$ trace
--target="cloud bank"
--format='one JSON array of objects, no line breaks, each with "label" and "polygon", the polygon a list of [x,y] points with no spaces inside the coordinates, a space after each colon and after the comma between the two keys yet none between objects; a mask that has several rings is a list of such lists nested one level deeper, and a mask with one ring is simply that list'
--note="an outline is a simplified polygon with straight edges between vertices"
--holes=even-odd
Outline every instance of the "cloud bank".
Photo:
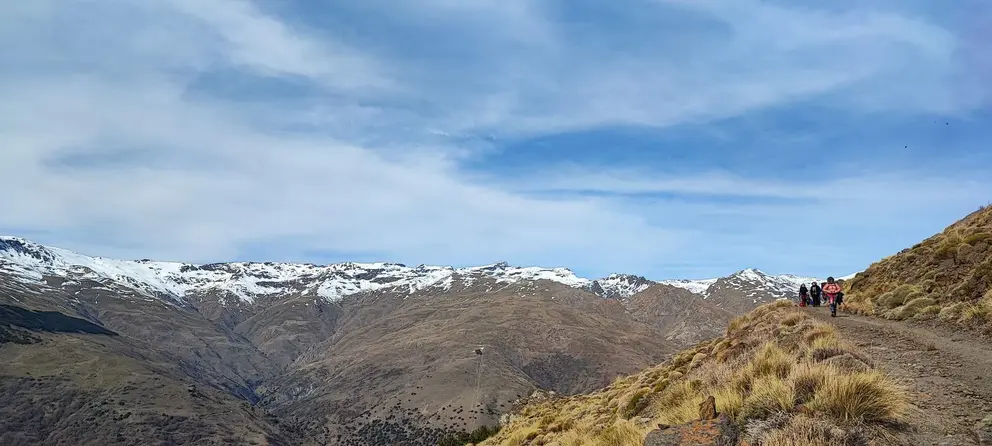
[{"label": "cloud bank", "polygon": [[[845,274],[946,224],[989,198],[992,185],[980,172],[917,170],[836,170],[816,181],[758,177],[715,159],[703,170],[651,162],[638,166],[576,164],[566,157],[547,157],[518,169],[496,162],[516,142],[551,135],[634,126],[665,131],[687,125],[709,125],[771,109],[814,106],[863,117],[967,117],[987,110],[989,95],[969,94],[963,83],[979,88],[971,34],[957,34],[940,19],[906,9],[852,5],[829,8],[762,1],[643,1],[622,4],[503,1],[364,2],[339,10],[309,9],[306,3],[270,3],[227,0],[170,0],[154,2],[40,0],[0,6],[0,65],[11,68],[0,73],[0,185],[3,191],[0,231],[97,255],[191,261],[256,260],[316,261],[371,260],[463,265],[499,262],[568,266],[591,277],[619,271],[662,277],[708,276],[753,266],[779,272]],[[607,152],[624,148],[578,145],[573,150]],[[682,148],[706,161],[709,148]]]}]

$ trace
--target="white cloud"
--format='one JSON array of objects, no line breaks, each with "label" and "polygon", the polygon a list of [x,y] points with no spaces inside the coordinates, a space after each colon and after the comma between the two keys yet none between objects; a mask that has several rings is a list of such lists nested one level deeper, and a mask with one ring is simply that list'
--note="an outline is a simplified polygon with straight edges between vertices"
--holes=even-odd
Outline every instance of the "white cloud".
[{"label": "white cloud", "polygon": [[[221,260],[243,255],[247,246],[284,240],[275,256],[294,259],[309,251],[377,253],[385,261],[476,264],[499,260],[571,266],[603,274],[617,270],[644,273],[673,263],[714,265],[727,249],[766,260],[789,248],[788,241],[769,240],[761,225],[771,222],[777,233],[798,237],[775,223],[796,212],[816,212],[812,205],[729,205],[660,201],[651,206],[615,198],[533,197],[532,189],[589,189],[621,193],[660,192],[770,197],[828,202],[835,211],[858,201],[866,219],[886,222],[879,203],[908,196],[933,206],[953,191],[955,207],[975,197],[940,179],[841,179],[819,186],[741,178],[727,173],[659,178],[657,172],[577,171],[521,179],[515,184],[467,175],[459,165],[474,149],[439,139],[492,128],[495,133],[538,134],[611,124],[669,125],[728,116],[846,88],[852,97],[908,63],[928,64],[923,77],[903,76],[870,103],[887,105],[897,91],[918,89],[917,110],[929,110],[932,98],[942,111],[969,106],[955,101],[934,78],[948,69],[945,52],[954,42],[944,30],[892,14],[829,14],[750,3],[755,9],[731,10],[711,2],[702,13],[732,23],[731,45],[704,40],[697,48],[662,43],[660,49],[615,53],[569,40],[574,37],[552,20],[550,5],[527,2],[417,2],[420,20],[474,23],[465,44],[491,40],[493,63],[477,67],[454,64],[431,66],[373,56],[356,44],[332,39],[333,30],[308,30],[267,13],[250,2],[222,0],[174,0],[155,2],[36,1],[0,6],[0,46],[0,64],[17,68],[0,74],[1,187],[4,191],[0,227],[51,233],[51,241],[92,254],[184,260]],[[313,84],[311,100],[225,100],[190,88],[200,76],[220,67],[247,76],[304,79]],[[287,131],[294,125],[307,125],[308,132]],[[722,219],[732,218],[735,230],[728,231]],[[830,222],[813,221],[817,228],[829,229]],[[869,42],[866,52],[847,51]]]}]

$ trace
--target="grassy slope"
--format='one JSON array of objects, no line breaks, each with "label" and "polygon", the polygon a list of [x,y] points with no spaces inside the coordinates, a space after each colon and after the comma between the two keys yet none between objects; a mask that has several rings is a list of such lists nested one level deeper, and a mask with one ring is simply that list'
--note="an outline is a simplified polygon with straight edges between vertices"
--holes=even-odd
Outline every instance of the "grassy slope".
[{"label": "grassy slope", "polygon": [[619,378],[608,387],[590,394],[531,402],[511,417],[501,431],[481,445],[581,445],[640,446],[646,434],[660,423],[675,425],[697,419],[699,404],[709,395],[715,395],[718,411],[729,414],[744,430],[745,439],[752,445],[807,445],[860,444],[874,439],[886,443],[896,442],[896,428],[910,409],[907,391],[871,365],[869,360],[854,347],[845,343],[831,326],[819,323],[786,301],[765,305],[733,321],[723,336],[681,352],[668,361],[634,375]]},{"label": "grassy slope", "polygon": [[904,251],[875,263],[846,284],[849,297],[846,301],[848,309],[853,312],[898,320],[927,320],[936,319],[946,323],[963,325],[983,330],[987,334],[992,334],[992,207],[986,207],[966,217],[940,233]]}]

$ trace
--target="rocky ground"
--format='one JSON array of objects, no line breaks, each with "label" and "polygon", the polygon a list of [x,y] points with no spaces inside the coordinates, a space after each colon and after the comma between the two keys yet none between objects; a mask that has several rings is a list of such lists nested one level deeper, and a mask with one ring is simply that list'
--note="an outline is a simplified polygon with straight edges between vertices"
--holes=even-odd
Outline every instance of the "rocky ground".
[{"label": "rocky ground", "polygon": [[992,343],[961,331],[956,332],[937,326],[928,326],[839,313],[837,318],[831,318],[826,307],[806,309],[817,317],[836,325],[847,340],[854,342],[874,359],[880,367],[892,376],[903,381],[913,393],[918,410],[909,424],[915,426],[913,434],[915,445],[967,445],[992,444],[987,437],[981,444],[979,438],[982,422],[992,411]]}]

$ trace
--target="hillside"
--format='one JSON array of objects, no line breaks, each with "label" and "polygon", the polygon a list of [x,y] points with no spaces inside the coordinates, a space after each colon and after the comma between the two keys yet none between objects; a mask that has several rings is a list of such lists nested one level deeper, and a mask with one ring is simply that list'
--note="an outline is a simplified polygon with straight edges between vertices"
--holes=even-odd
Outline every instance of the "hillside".
[{"label": "hillside", "polygon": [[874,264],[845,284],[849,297],[846,302],[848,311],[898,320],[935,320],[941,323],[963,326],[992,334],[992,207],[985,207],[946,228],[942,233],[933,236],[914,246]]},{"label": "hillside", "polygon": [[[720,279],[658,281],[618,273],[602,279],[584,279],[563,268],[517,267],[502,263],[476,267],[408,266],[392,263],[346,263],[326,265],[243,262],[205,265],[92,257],[11,237],[0,237],[0,304],[9,309],[0,324],[0,380],[16,390],[4,402],[15,409],[60,395],[77,395],[82,404],[98,404],[94,413],[83,411],[87,419],[109,414],[104,406],[116,404],[117,416],[102,417],[92,441],[107,445],[136,431],[135,422],[164,441],[186,442],[171,430],[177,416],[205,424],[203,443],[233,441],[242,436],[271,444],[434,444],[444,433],[494,425],[516,400],[537,390],[574,394],[601,388],[619,374],[628,374],[660,362],[682,347],[719,335],[731,318],[759,304],[794,293],[797,279],[746,269]],[[13,418],[33,438],[57,439],[73,436],[78,426],[43,417]],[[75,376],[115,376],[134,375],[125,388],[134,398],[115,397],[123,389],[113,380],[77,380]],[[45,314],[55,327],[36,326],[24,314]],[[39,383],[21,381],[41,371],[55,381]],[[76,349],[80,356],[56,356],[61,349]],[[201,398],[191,398],[185,386],[195,386]],[[3,444],[34,444],[23,437]],[[66,332],[65,327],[84,327],[84,333]],[[145,412],[161,418],[140,418]]]},{"label": "hillside", "polygon": [[[905,438],[911,408],[909,392],[875,366],[861,350],[845,341],[835,328],[784,302],[765,305],[732,322],[724,335],[675,355],[672,359],[633,375],[619,378],[610,385],[593,393],[568,397],[537,397],[505,419],[506,426],[482,445],[586,445],[641,446],[649,432],[656,442],[668,437],[673,443],[661,442],[652,444],[695,444],[689,438],[710,440],[699,444],[738,444],[738,439],[752,445],[805,445],[914,444]],[[724,417],[715,422],[688,424],[699,418],[701,405],[710,396],[715,397],[715,409]]]}]

